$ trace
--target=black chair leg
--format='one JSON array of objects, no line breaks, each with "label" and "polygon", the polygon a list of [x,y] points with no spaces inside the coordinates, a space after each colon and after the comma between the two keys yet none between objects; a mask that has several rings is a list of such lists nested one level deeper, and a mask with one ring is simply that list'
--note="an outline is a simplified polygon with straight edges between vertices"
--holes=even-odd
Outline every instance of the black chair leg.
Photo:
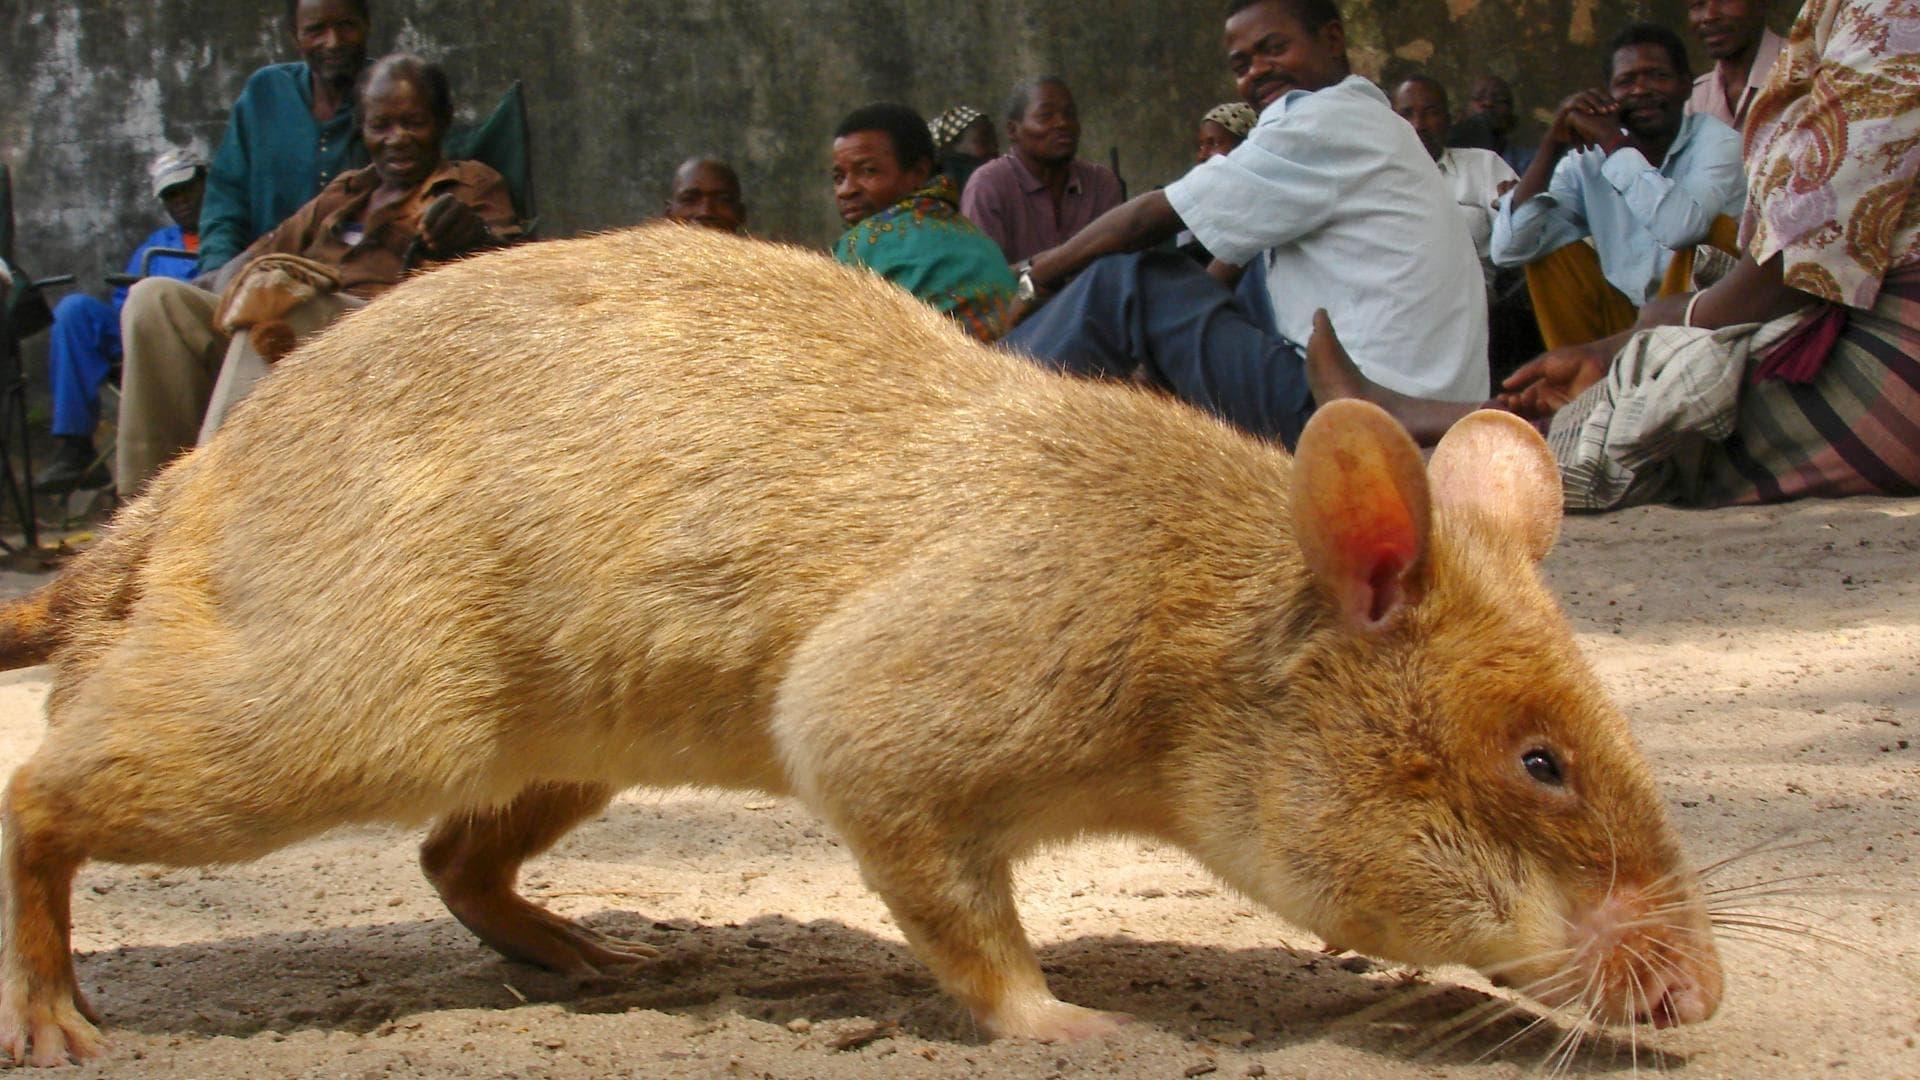
[{"label": "black chair leg", "polygon": [[[28,442],[26,393],[24,381],[16,376],[4,391],[4,402],[0,404],[0,502],[12,508],[21,525],[25,550],[38,549],[38,522],[34,496],[31,454]],[[21,469],[17,477],[13,466],[13,449],[17,444]],[[0,537],[0,548],[10,553],[17,550]],[[14,351],[12,369],[19,371],[19,355]]]}]

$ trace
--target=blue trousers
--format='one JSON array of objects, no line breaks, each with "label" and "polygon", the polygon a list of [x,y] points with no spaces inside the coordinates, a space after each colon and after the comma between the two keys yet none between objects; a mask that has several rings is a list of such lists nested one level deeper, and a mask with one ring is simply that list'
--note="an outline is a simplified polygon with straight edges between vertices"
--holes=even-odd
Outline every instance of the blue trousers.
[{"label": "blue trousers", "polygon": [[55,306],[49,345],[49,381],[52,399],[52,433],[57,436],[83,436],[91,438],[100,420],[100,389],[122,352],[119,316],[109,304],[86,294],[69,294]]},{"label": "blue trousers", "polygon": [[1175,252],[1151,251],[1105,257],[1095,261],[1061,292],[1002,339],[1002,344],[1060,370],[1091,377],[1128,378],[1141,366],[1180,398],[1249,432],[1293,446],[1313,407],[1300,348],[1278,334],[1260,262],[1248,268],[1236,291],[1227,289],[1186,257]]}]

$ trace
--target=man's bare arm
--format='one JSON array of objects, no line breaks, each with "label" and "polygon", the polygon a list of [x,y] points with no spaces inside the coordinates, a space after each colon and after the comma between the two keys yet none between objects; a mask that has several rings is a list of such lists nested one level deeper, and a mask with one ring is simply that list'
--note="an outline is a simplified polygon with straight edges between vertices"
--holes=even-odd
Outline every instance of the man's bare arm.
[{"label": "man's bare arm", "polygon": [[1098,217],[1080,232],[1063,244],[1035,255],[1030,261],[1031,275],[1037,286],[1050,289],[1056,288],[1100,256],[1143,250],[1174,236],[1183,225],[1163,191],[1156,190],[1136,197]]}]

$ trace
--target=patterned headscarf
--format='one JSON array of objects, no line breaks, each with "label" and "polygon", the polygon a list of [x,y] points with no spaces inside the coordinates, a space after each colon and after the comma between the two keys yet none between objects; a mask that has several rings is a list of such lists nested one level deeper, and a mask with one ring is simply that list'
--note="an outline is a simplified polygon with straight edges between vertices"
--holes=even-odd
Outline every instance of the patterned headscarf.
[{"label": "patterned headscarf", "polygon": [[929,129],[936,151],[944,151],[947,145],[985,115],[978,110],[966,105],[956,105],[941,113],[929,122]]},{"label": "patterned headscarf", "polygon": [[1242,102],[1234,102],[1217,105],[1202,116],[1202,123],[1209,122],[1217,123],[1235,137],[1244,140],[1257,121],[1257,114],[1250,106]]}]

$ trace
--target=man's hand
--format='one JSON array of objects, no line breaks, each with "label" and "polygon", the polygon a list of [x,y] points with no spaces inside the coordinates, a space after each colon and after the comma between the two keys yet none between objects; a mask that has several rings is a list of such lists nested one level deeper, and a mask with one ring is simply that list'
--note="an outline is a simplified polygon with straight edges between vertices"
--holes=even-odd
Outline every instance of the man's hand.
[{"label": "man's hand", "polygon": [[1611,354],[1589,343],[1550,350],[1522,366],[1504,381],[1497,401],[1525,418],[1543,418],[1549,416],[1605,376],[1611,364]]},{"label": "man's hand", "polygon": [[495,238],[484,220],[471,208],[450,193],[442,195],[426,208],[421,220],[421,238],[428,250],[438,257],[445,258],[491,244]]},{"label": "man's hand", "polygon": [[1620,104],[1608,94],[1596,88],[1579,91],[1561,102],[1548,133],[1548,138],[1561,151],[1598,146],[1611,152],[1624,138],[1618,119]]}]

